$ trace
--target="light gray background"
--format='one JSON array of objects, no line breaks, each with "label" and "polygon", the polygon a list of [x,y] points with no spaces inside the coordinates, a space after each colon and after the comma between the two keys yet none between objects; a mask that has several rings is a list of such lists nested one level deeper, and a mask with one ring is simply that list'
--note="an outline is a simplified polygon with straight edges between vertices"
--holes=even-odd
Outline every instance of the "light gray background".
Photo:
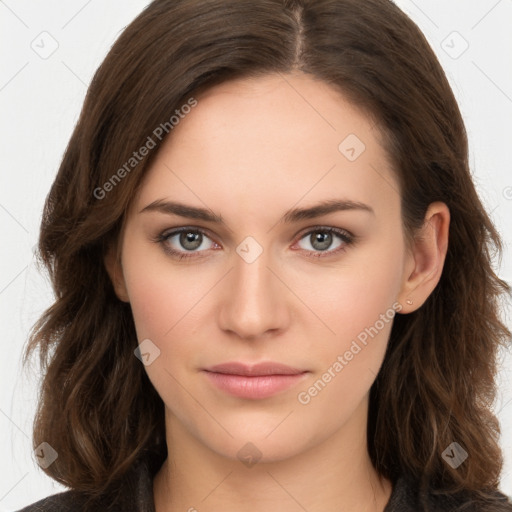
[{"label": "light gray background", "polygon": [[[47,477],[34,461],[31,444],[31,428],[37,395],[38,369],[22,372],[20,358],[30,327],[51,302],[52,294],[47,278],[39,274],[31,251],[37,240],[42,207],[79,114],[89,81],[120,32],[148,4],[146,0],[90,0],[46,1],[0,0],[0,32],[2,55],[0,74],[0,123],[1,159],[0,216],[2,239],[0,246],[0,315],[2,356],[0,360],[0,511],[12,511],[64,488]],[[466,121],[470,142],[471,163],[477,188],[507,245],[502,264],[495,263],[500,276],[511,283],[512,273],[509,248],[512,241],[512,180],[510,149],[512,135],[512,0],[396,0],[398,4],[423,30],[446,71]],[[503,492],[512,496],[512,355],[503,353],[503,363],[499,376],[500,392],[495,408],[503,430],[501,443],[506,459],[501,485]],[[508,306],[504,313],[508,325],[512,326]]]}]

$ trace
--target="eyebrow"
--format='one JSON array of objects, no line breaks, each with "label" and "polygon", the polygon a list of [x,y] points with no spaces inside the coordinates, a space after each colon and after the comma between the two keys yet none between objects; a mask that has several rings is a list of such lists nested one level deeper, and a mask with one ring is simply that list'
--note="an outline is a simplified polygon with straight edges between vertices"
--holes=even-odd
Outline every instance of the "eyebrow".
[{"label": "eyebrow", "polygon": [[[306,208],[296,208],[288,210],[281,219],[280,222],[289,224],[308,219],[312,219],[320,216],[339,211],[343,211],[354,210],[366,212],[375,215],[373,208],[364,203],[357,201],[334,199],[325,200],[313,206]],[[210,210],[177,202],[160,199],[153,202],[142,209],[139,213],[148,212],[158,212],[166,214],[172,214],[187,218],[225,225],[225,221],[222,217],[215,214]]]}]

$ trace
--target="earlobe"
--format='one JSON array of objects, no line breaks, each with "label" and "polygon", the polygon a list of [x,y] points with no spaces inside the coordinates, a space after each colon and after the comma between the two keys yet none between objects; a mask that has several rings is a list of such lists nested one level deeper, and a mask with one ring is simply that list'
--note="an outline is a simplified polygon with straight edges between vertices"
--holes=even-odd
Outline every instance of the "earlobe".
[{"label": "earlobe", "polygon": [[104,256],[104,264],[113,286],[115,292],[117,296],[121,301],[129,303],[129,299],[125,283],[121,262],[116,250],[115,244],[111,244]]},{"label": "earlobe", "polygon": [[424,224],[419,233],[415,236],[406,267],[402,289],[399,296],[399,301],[403,306],[401,313],[410,313],[419,308],[428,298],[440,280],[448,248],[450,213],[446,204],[441,202],[435,202],[430,204],[425,216]]}]

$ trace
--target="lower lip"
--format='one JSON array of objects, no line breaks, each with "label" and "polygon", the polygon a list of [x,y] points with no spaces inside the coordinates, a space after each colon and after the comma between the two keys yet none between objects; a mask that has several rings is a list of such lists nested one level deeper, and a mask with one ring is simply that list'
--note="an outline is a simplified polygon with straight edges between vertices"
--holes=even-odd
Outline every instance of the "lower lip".
[{"label": "lower lip", "polygon": [[212,383],[220,389],[234,396],[249,399],[261,399],[269,397],[288,389],[295,385],[303,379],[308,372],[304,372],[299,374],[289,375],[244,376],[238,375],[226,374],[204,371]]}]

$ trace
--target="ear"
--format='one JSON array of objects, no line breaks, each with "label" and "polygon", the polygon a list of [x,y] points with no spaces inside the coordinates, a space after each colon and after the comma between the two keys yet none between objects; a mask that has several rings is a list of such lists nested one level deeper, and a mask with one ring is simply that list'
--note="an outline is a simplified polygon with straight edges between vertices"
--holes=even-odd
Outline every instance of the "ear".
[{"label": "ear", "polygon": [[124,277],[121,261],[117,249],[117,244],[110,243],[104,257],[104,263],[112,283],[115,292],[117,296],[121,301],[130,303]]},{"label": "ear", "polygon": [[408,252],[404,269],[404,279],[398,300],[403,307],[400,313],[405,314],[416,310],[425,302],[440,280],[448,247],[450,213],[446,204],[441,202],[435,202],[430,204],[427,210],[423,226],[415,236],[411,247]]}]

